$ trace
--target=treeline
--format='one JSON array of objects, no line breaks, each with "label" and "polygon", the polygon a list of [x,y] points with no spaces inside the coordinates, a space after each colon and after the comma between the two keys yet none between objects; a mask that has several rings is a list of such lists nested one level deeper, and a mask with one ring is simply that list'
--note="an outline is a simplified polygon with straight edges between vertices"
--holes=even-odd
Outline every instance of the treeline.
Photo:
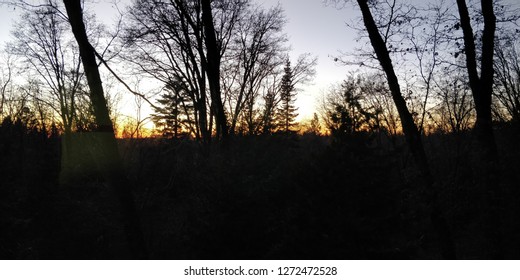
[{"label": "treeline", "polygon": [[[202,6],[196,1],[160,2],[160,10],[154,1],[137,1],[123,10],[115,26],[109,27],[96,21],[95,16],[87,12],[86,19],[90,37],[100,58],[111,70],[105,70],[106,97],[112,120],[122,136],[137,137],[145,121],[153,121],[160,135],[171,137],[189,136],[205,142],[229,134],[253,135],[296,130],[295,121],[298,111],[294,105],[298,90],[314,77],[317,58],[305,53],[293,61],[289,56],[289,48],[284,26],[287,20],[280,6],[268,8],[246,0],[212,1],[211,11],[215,38],[210,41],[206,35]],[[475,103],[471,91],[468,72],[464,71],[465,49],[456,9],[448,3],[425,7],[404,4],[394,7],[377,4],[372,7],[379,16],[376,25],[385,30],[384,37],[389,53],[396,64],[404,99],[419,130],[425,133],[434,131],[455,132],[471,129],[476,121]],[[77,46],[67,22],[59,13],[59,3],[51,1],[36,9],[27,9],[11,30],[15,39],[7,44],[2,71],[1,118],[19,119],[48,131],[54,125],[64,136],[77,131],[91,131],[96,127]],[[316,107],[323,129],[336,130],[340,122],[350,122],[354,129],[383,130],[392,135],[402,132],[400,117],[383,72],[372,70],[349,75],[341,84],[333,85]],[[494,79],[491,111],[494,122],[517,122],[519,111],[519,76],[517,16],[498,2],[495,6],[498,25],[493,54]],[[124,85],[137,96],[137,116],[121,115],[121,86],[114,86],[118,79],[130,81]],[[374,62],[373,52],[363,51],[336,57],[342,63],[383,70]],[[154,112],[150,117],[141,115],[142,97],[153,106]],[[474,2],[469,8],[477,29],[483,23]],[[152,83],[158,86],[143,93],[137,89]],[[367,37],[360,31],[360,41],[368,44]],[[208,60],[210,50],[216,54],[212,62]]]},{"label": "treeline", "polygon": [[[210,142],[212,137],[220,138],[230,134],[254,134],[293,129],[298,110],[294,105],[297,89],[314,77],[317,58],[305,53],[295,59],[290,59],[287,37],[283,30],[286,19],[280,6],[265,8],[251,1],[234,0],[230,1],[213,1],[206,11],[199,1],[174,1],[168,2],[138,1],[127,7],[113,31],[96,21],[95,17],[87,12],[85,19],[93,46],[98,51],[98,58],[107,67],[106,74],[122,82],[122,77],[133,82],[133,77],[139,77],[136,83],[159,84],[152,92],[138,93],[139,84],[132,88],[126,83],[127,89],[148,101],[150,95],[158,95],[152,106],[155,111],[151,118],[165,136],[176,136],[187,134],[201,141]],[[67,22],[59,12],[60,4],[49,0],[39,7],[25,11],[13,29],[14,40],[8,44],[3,78],[2,117],[10,116],[16,118],[23,109],[44,128],[53,123],[66,135],[74,131],[92,130],[94,125],[93,116],[87,96],[86,78],[82,70],[77,47]],[[117,94],[106,90],[113,121],[121,125],[125,123],[117,113]],[[133,124],[138,130],[144,118],[134,117]],[[23,70],[26,77],[15,75]],[[116,73],[122,66],[124,74]]]}]

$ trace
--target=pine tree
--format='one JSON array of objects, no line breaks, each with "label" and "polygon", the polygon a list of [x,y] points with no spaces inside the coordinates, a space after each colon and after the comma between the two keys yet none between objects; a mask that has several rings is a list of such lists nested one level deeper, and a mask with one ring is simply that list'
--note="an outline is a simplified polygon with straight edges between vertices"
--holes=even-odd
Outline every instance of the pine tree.
[{"label": "pine tree", "polygon": [[316,135],[321,135],[321,127],[318,115],[316,114],[318,113],[314,113],[313,115],[313,119],[311,120],[309,128],[309,132],[310,132]]},{"label": "pine tree", "polygon": [[189,102],[186,97],[182,95],[182,89],[181,85],[177,84],[172,86],[167,86],[167,92],[161,95],[159,99],[157,100],[158,104],[154,114],[152,114],[152,119],[157,126],[162,128],[162,135],[165,137],[170,137],[177,138],[190,130],[190,121],[186,116],[193,110],[193,106]]},{"label": "pine tree", "polygon": [[275,117],[276,117],[274,113],[276,110],[276,93],[271,91],[264,96],[264,106],[262,116],[262,133],[264,134],[268,134],[272,133],[275,128],[276,123],[275,122]]},{"label": "pine tree", "polygon": [[296,125],[295,118],[298,116],[297,109],[294,104],[296,99],[295,83],[294,85],[293,73],[289,59],[287,59],[285,68],[284,69],[284,74],[281,81],[280,90],[280,95],[281,99],[280,106],[278,112],[278,120],[279,130],[287,133],[292,131],[291,129]]}]

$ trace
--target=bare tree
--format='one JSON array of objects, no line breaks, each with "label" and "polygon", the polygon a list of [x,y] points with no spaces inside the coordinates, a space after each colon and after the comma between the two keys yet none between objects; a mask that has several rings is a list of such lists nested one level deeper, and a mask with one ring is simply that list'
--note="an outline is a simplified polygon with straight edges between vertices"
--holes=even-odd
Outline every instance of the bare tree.
[{"label": "bare tree", "polygon": [[387,136],[391,139],[396,136],[400,128],[398,116],[389,91],[385,81],[377,74],[357,74],[351,73],[340,85],[333,85],[321,101],[320,108],[320,112],[323,120],[329,130],[334,131],[342,130],[347,134],[352,134],[359,131],[379,132]]},{"label": "bare tree", "polygon": [[12,59],[8,54],[2,64],[2,68],[0,68],[1,73],[0,80],[1,91],[0,108],[0,119],[4,118],[7,112],[6,104],[8,97],[9,92],[12,92],[12,86],[13,70]]},{"label": "bare tree", "polygon": [[457,4],[460,18],[460,25],[463,31],[464,49],[468,74],[469,82],[475,104],[476,115],[475,131],[479,144],[481,150],[479,152],[483,157],[485,161],[496,162],[498,159],[497,148],[492,126],[492,113],[491,109],[493,89],[494,69],[493,61],[496,24],[496,17],[494,11],[493,0],[481,0],[481,6],[484,25],[482,36],[482,47],[480,57],[480,70],[477,61],[477,53],[474,33],[467,4],[465,0],[457,0]]},{"label": "bare tree", "polygon": [[[428,106],[432,98],[432,91],[435,85],[436,74],[438,74],[438,68],[450,58],[448,53],[444,51],[447,44],[451,43],[448,39],[446,34],[446,22],[450,20],[451,12],[449,6],[443,1],[436,3],[418,11],[417,17],[413,20],[407,23],[409,31],[404,33],[407,37],[410,47],[400,50],[405,53],[409,52],[415,54],[415,67],[418,71],[419,80],[423,83],[423,88],[419,89],[421,93],[420,97],[421,101],[420,108],[421,112],[418,121],[418,128],[421,133],[424,133],[425,120],[428,113]],[[437,78],[444,79],[443,74]]]},{"label": "bare tree", "polygon": [[[402,93],[396,73],[394,69],[384,37],[380,33],[379,28],[373,18],[368,1],[364,0],[357,0],[363,16],[363,20],[371,42],[377,57],[387,77],[388,84],[395,104],[400,116],[403,130],[408,144],[418,166],[423,174],[423,176],[427,178],[431,176],[428,164],[418,129],[408,108]],[[377,2],[371,3],[372,7],[377,7]],[[393,1],[392,7],[395,7],[396,1]],[[389,30],[388,26],[384,31]],[[391,10],[390,13],[395,12]]]},{"label": "bare tree", "polygon": [[[22,112],[25,111],[25,114],[18,114],[18,116],[25,115],[24,117],[25,121],[29,121],[34,122],[30,125],[33,128],[38,129],[44,135],[48,135],[48,128],[52,127],[52,122],[54,122],[54,118],[55,112],[48,104],[39,97],[43,95],[41,90],[44,90],[40,85],[39,81],[30,80],[25,84],[17,87],[16,92],[17,97],[26,97],[21,99],[24,103]],[[26,118],[30,115],[30,118]],[[60,124],[58,121],[58,127]]]},{"label": "bare tree", "polygon": [[285,43],[288,41],[282,32],[285,21],[283,11],[279,5],[268,10],[258,7],[248,10],[247,14],[241,19],[240,23],[237,27],[237,35],[233,39],[229,52],[224,58],[226,72],[222,75],[222,79],[227,95],[227,102],[229,105],[229,111],[232,117],[231,120],[230,131],[234,132],[240,116],[243,112],[245,121],[248,123],[249,133],[254,133],[255,106],[263,84],[269,75],[273,75],[277,68],[283,63],[283,59],[285,52]]},{"label": "bare tree", "polygon": [[165,86],[181,83],[188,85],[188,90],[184,91],[195,105],[194,118],[197,128],[196,136],[209,144],[213,126],[212,119],[216,118],[218,134],[224,136],[228,133],[227,122],[227,117],[224,111],[221,94],[220,75],[222,58],[227,50],[238,21],[247,5],[247,1],[239,0],[224,0],[209,2],[197,0],[189,1],[176,0],[154,3],[147,1],[136,1],[129,10],[130,18],[130,23],[126,30],[125,40],[131,52],[127,56],[127,61],[134,63],[137,69],[162,82]]},{"label": "bare tree", "polygon": [[507,115],[507,119],[509,119],[516,123],[520,122],[520,40],[514,37],[510,37],[498,42],[495,49],[496,57],[494,61],[495,69],[495,96],[499,103],[500,107],[504,109]]},{"label": "bare tree", "polygon": [[[479,9],[477,10],[478,16],[471,16],[466,0],[456,0],[457,4],[461,29],[463,34],[465,65],[467,70],[469,83],[475,106],[476,118],[474,130],[476,142],[474,148],[476,158],[475,167],[480,179],[475,189],[480,198],[479,202],[483,210],[481,214],[482,219],[480,233],[485,239],[483,246],[484,257],[491,258],[501,258],[503,253],[503,246],[500,228],[502,215],[501,208],[503,196],[500,181],[499,160],[498,151],[493,129],[492,101],[495,77],[495,48],[497,23],[504,21],[504,13],[500,12],[500,20],[495,12],[497,1],[489,0],[481,0]],[[514,20],[516,16],[505,20]]]},{"label": "bare tree", "polygon": [[397,111],[387,84],[383,77],[379,74],[369,74],[371,75],[358,77],[361,90],[364,94],[364,101],[367,107],[372,109],[375,119],[374,127],[380,132],[382,132],[393,140],[395,136],[397,136],[401,128],[398,112]]},{"label": "bare tree", "polygon": [[[403,17],[406,17],[414,11],[413,7],[407,7],[398,4],[396,0],[384,2],[383,4],[389,7],[387,10],[381,9],[382,4],[378,1],[356,0],[361,11],[364,25],[377,59],[385,74],[392,97],[400,118],[401,124],[407,143],[422,176],[427,194],[427,200],[430,206],[430,220],[437,234],[443,257],[448,258],[455,258],[455,246],[449,230],[447,222],[440,208],[438,200],[438,191],[433,188],[433,180],[428,162],[421,138],[421,135],[408,108],[399,83],[390,54],[393,47],[389,41],[392,29],[402,24]],[[377,24],[372,13],[371,7],[377,13],[385,13],[389,16],[383,17],[388,20],[382,25]]]},{"label": "bare tree", "polygon": [[214,22],[212,8],[210,0],[201,0],[202,14],[202,19],[204,34],[204,38],[206,50],[207,76],[208,79],[212,102],[211,109],[216,118],[217,126],[217,138],[221,137],[226,141],[228,134],[227,118],[225,113],[221,96],[220,76],[220,72],[222,53],[222,41],[218,41]]},{"label": "bare tree", "polygon": [[96,53],[87,36],[87,33],[83,19],[83,10],[81,4],[81,0],[64,0],[66,11],[73,34],[76,39],[85,74],[87,79],[90,90],[90,96],[97,125],[97,139],[99,143],[100,152],[97,159],[101,169],[104,173],[105,177],[117,195],[121,204],[124,223],[128,241],[134,257],[142,259],[147,257],[147,252],[137,212],[133,198],[129,188],[131,184],[124,173],[123,166],[120,155],[118,151],[113,124],[110,118],[109,112],[103,89],[101,78],[96,60]]},{"label": "bare tree", "polygon": [[75,42],[68,32],[66,22],[56,9],[57,3],[52,0],[47,0],[45,4],[35,9],[30,9],[26,11],[15,25],[12,33],[15,40],[9,46],[8,51],[12,54],[23,58],[24,66],[27,71],[32,74],[29,83],[37,83],[38,91],[27,91],[35,98],[51,107],[59,117],[63,130],[61,179],[66,180],[71,176],[74,153],[74,149],[71,135],[78,123],[78,117],[77,110],[81,101],[82,88],[84,84],[83,75],[81,68],[81,63]]},{"label": "bare tree", "polygon": [[200,7],[191,2],[192,6],[186,7],[179,1],[162,2],[155,4],[149,1],[136,1],[129,11],[129,24],[126,28],[125,42],[129,50],[125,60],[134,64],[140,73],[144,73],[161,82],[166,86],[178,83],[185,83],[189,89],[185,92],[195,105],[194,118],[196,122],[195,137],[209,143],[211,135],[208,125],[208,110],[207,85],[205,64],[202,63],[204,57],[202,26],[200,15]]},{"label": "bare tree", "polygon": [[450,78],[444,81],[436,82],[436,92],[441,101],[437,108],[439,122],[436,126],[443,131],[458,133],[469,130],[474,125],[474,104],[472,100],[469,86],[467,82],[467,77],[462,73],[458,73],[463,69],[458,68],[459,71],[455,71],[451,72]]}]

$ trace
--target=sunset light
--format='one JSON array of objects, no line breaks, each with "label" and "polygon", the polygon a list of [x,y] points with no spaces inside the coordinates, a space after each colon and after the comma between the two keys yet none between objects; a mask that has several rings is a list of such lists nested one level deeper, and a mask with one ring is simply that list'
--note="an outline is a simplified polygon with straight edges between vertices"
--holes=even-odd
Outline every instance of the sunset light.
[{"label": "sunset light", "polygon": [[[177,277],[228,276],[279,278],[286,276],[323,276],[327,279],[350,279],[346,260],[503,260],[520,258],[520,189],[518,185],[520,163],[520,3],[515,0],[67,0],[0,0],[0,137],[0,255],[3,259],[88,260],[237,260],[218,266],[188,262],[174,272]],[[416,278],[449,279],[432,263],[430,267],[444,276],[418,272]],[[269,265],[247,266],[238,261],[269,260]],[[121,278],[122,272],[104,275],[111,279]]]}]

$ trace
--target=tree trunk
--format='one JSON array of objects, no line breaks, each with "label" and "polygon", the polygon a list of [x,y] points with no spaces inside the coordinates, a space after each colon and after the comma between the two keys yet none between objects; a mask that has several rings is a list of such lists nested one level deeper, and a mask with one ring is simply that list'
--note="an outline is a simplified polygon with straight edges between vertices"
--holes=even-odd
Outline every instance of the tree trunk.
[{"label": "tree trunk", "polygon": [[95,52],[88,40],[83,19],[83,14],[81,4],[81,0],[64,0],[64,2],[71,27],[79,47],[80,54],[90,90],[90,96],[97,126],[96,137],[99,142],[100,153],[96,155],[101,171],[104,175],[108,183],[113,189],[118,198],[121,205],[122,216],[125,230],[130,249],[134,257],[140,259],[147,258],[147,252],[135,204],[130,189],[130,183],[124,173],[122,162],[118,150],[112,122],[109,116],[109,113],[103,90],[102,83],[95,57]]},{"label": "tree trunk", "polygon": [[226,140],[228,135],[228,130],[226,117],[221,97],[220,82],[220,63],[221,61],[220,48],[216,38],[211,7],[211,0],[201,0],[202,16],[207,54],[206,58],[207,60],[207,70],[213,109],[215,114],[217,130],[221,134],[216,136],[221,136],[223,140]]},{"label": "tree trunk", "polygon": [[480,207],[482,223],[481,229],[487,244],[484,245],[482,258],[503,258],[503,245],[501,241],[501,215],[500,206],[502,198],[499,170],[500,163],[492,123],[492,111],[491,107],[494,81],[494,66],[493,62],[496,25],[496,19],[492,0],[481,0],[482,14],[484,18],[484,27],[482,39],[482,49],[480,69],[480,78],[478,73],[475,40],[467,5],[465,0],[457,0],[461,26],[463,33],[467,69],[477,117],[474,129],[474,133],[476,141],[474,148],[476,155],[475,176],[481,177],[473,191],[478,192],[480,199]]},{"label": "tree trunk", "polygon": [[434,187],[433,180],[424,148],[422,142],[420,133],[406,104],[401,92],[399,83],[393,67],[389,52],[384,41],[379,32],[368,5],[368,0],[357,0],[362,13],[364,23],[366,28],[372,45],[379,61],[387,77],[388,84],[395,104],[400,117],[406,141],[422,176],[426,189],[427,201],[429,205],[430,218],[433,227],[437,234],[443,258],[452,259],[456,257],[455,250],[455,246],[446,220],[440,208],[438,201],[438,192]]},{"label": "tree trunk", "polygon": [[492,0],[481,0],[484,22],[484,28],[482,42],[481,76],[478,75],[476,52],[474,37],[467,6],[465,0],[457,0],[461,26],[464,36],[464,42],[466,58],[466,62],[471,90],[474,99],[477,116],[475,127],[475,133],[481,149],[482,155],[486,160],[498,161],[497,147],[492,128],[492,113],[491,106],[493,89],[494,69],[493,61],[494,49],[494,36],[496,28],[496,18],[494,14]]}]

